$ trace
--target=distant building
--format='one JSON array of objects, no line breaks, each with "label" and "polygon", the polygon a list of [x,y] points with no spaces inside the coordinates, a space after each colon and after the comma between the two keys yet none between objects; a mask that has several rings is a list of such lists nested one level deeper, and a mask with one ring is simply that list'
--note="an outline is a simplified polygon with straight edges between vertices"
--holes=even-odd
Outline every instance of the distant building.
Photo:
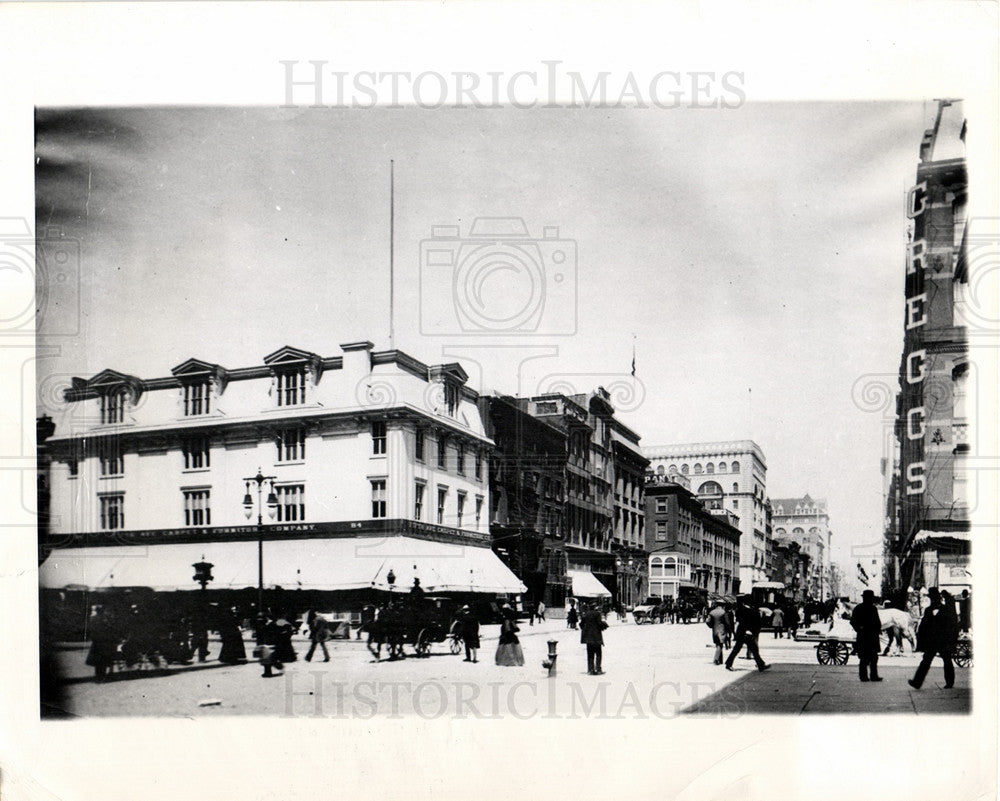
[{"label": "distant building", "polygon": [[748,593],[755,583],[767,580],[767,542],[765,510],[766,486],[766,461],[761,447],[751,440],[644,447],[643,452],[649,460],[655,475],[683,474],[690,482],[692,490],[708,509],[725,509],[739,518],[738,527],[741,532],[739,563],[739,591]]},{"label": "distant building", "polygon": [[812,498],[807,494],[800,498],[777,498],[771,500],[773,533],[776,540],[790,539],[799,544],[801,553],[808,557],[808,572],[802,576],[801,586],[807,597],[817,600],[827,600],[830,596],[830,539],[829,516],[825,500]]},{"label": "distant building", "polygon": [[681,473],[661,474],[653,473],[648,474],[645,489],[650,595],[678,598],[688,594],[705,601],[709,594],[730,595],[738,591],[739,549],[741,535],[735,515],[723,508],[710,509],[685,486],[685,478]]},{"label": "distant building", "polygon": [[964,305],[968,290],[968,181],[965,156],[966,121],[959,101],[939,101],[936,119],[921,141],[915,186],[910,190],[907,213],[913,224],[906,254],[904,345],[900,363],[895,432],[899,447],[898,479],[893,486],[894,497],[886,502],[898,510],[898,526],[887,528],[888,586],[900,594],[933,585],[958,591],[971,586],[970,563],[971,546],[969,500],[965,461],[969,448],[966,388],[970,370]]}]

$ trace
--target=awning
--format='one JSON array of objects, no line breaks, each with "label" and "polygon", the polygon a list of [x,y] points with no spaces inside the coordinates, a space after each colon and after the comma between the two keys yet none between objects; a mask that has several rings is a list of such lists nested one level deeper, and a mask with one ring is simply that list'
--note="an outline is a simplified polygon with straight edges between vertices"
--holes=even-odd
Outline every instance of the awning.
[{"label": "awning", "polygon": [[590,571],[580,571],[568,570],[567,574],[571,581],[572,589],[572,596],[577,597],[611,597],[611,593],[606,588]]},{"label": "awning", "polygon": [[785,589],[785,584],[781,582],[769,581],[764,581],[753,584],[753,589]]},{"label": "awning", "polygon": [[971,542],[971,532],[967,531],[943,531],[921,530],[914,535],[913,544],[918,544],[929,539],[950,539],[967,542]]},{"label": "awning", "polygon": [[[329,590],[374,589],[389,590],[388,574],[392,572],[396,591],[408,591],[416,577],[427,592],[455,591],[518,594],[527,589],[489,548],[444,543],[399,536],[380,538],[344,538],[265,541],[263,547],[264,583],[266,588]],[[258,586],[257,543],[253,541],[189,544],[82,548],[55,550],[40,568],[40,583],[43,588],[62,588],[79,584],[95,590],[119,587],[148,587],[156,590],[197,589],[192,564],[203,560],[213,564],[213,589],[238,589]]]}]

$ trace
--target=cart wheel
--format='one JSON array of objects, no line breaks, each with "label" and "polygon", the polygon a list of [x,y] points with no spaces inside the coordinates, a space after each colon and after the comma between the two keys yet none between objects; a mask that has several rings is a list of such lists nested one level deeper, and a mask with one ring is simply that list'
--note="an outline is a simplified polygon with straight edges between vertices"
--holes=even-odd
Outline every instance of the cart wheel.
[{"label": "cart wheel", "polygon": [[428,654],[430,646],[430,632],[426,629],[421,629],[414,643],[414,647],[417,655],[424,656]]},{"label": "cart wheel", "polygon": [[456,655],[460,653],[462,649],[462,645],[461,640],[457,637],[452,637],[450,641],[450,652]]},{"label": "cart wheel", "polygon": [[839,665],[847,665],[851,651],[850,647],[847,643],[839,642],[836,645],[835,663]]},{"label": "cart wheel", "polygon": [[837,642],[830,640],[824,640],[818,644],[816,651],[818,662],[822,665],[828,665],[836,663],[837,659]]},{"label": "cart wheel", "polygon": [[966,668],[972,666],[972,645],[970,641],[960,641],[956,647],[955,656],[955,662],[959,667]]}]

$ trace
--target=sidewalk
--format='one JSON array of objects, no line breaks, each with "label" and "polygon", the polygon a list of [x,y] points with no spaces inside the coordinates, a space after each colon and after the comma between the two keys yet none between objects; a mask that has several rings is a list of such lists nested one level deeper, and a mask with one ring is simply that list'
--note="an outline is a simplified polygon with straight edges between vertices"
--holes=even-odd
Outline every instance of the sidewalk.
[{"label": "sidewalk", "polygon": [[933,714],[969,714],[971,710],[971,671],[957,667],[954,689],[944,689],[940,663],[934,665],[922,688],[916,691],[907,684],[915,670],[910,666],[878,665],[883,682],[859,682],[857,665],[837,666],[774,664],[770,670],[762,673],[751,667],[743,667],[745,675],[721,690],[684,710],[684,714],[735,717],[745,714],[843,714],[848,713],[916,715]]}]

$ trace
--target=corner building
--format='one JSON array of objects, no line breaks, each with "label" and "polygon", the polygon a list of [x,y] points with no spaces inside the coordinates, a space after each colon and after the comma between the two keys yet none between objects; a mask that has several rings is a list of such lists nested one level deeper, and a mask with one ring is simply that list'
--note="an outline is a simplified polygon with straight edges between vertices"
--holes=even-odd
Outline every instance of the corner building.
[{"label": "corner building", "polygon": [[[376,351],[370,341],[341,344],[341,354],[329,357],[287,346],[265,356],[260,364],[232,369],[192,357],[173,369],[170,376],[146,379],[108,369],[89,379],[74,378],[60,423],[45,445],[50,487],[50,524],[43,550],[41,587],[101,590],[136,587],[158,590],[194,589],[190,566],[201,559],[214,565],[213,590],[258,587],[258,537],[263,541],[263,583],[266,590],[360,591],[408,589],[416,577],[428,592],[519,593],[525,588],[490,550],[489,457],[492,447],[464,370],[456,363],[429,366],[397,350]],[[277,506],[270,510],[257,506],[272,493]],[[264,526],[255,525],[258,512],[263,513]],[[258,496],[257,475],[265,476]]]}]

